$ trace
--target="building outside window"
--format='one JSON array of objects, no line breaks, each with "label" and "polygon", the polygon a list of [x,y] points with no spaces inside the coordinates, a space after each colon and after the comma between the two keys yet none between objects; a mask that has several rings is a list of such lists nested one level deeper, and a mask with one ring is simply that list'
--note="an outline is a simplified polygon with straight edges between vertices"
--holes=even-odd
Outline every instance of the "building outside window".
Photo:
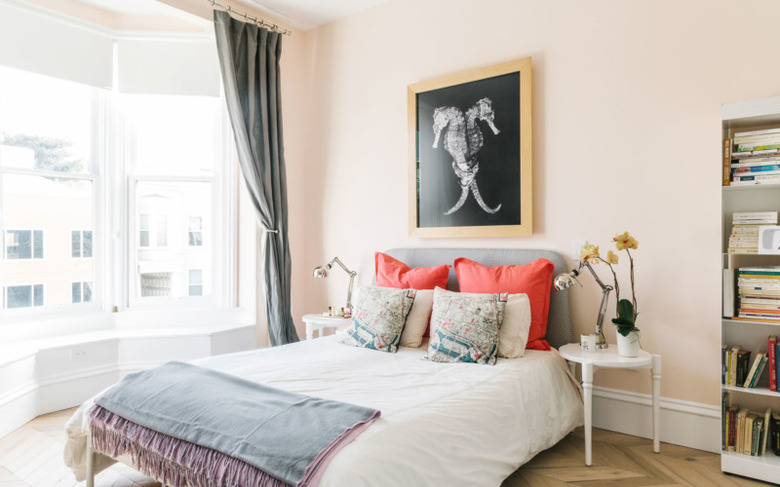
[{"label": "building outside window", "polygon": [[139,214],[139,247],[149,247],[150,242],[149,219],[149,214]]},{"label": "building outside window", "polygon": [[96,88],[0,66],[0,222],[4,231],[4,258],[0,264],[0,284],[5,290],[5,309],[53,307],[72,304],[71,282],[96,282],[93,259],[72,260],[72,256],[89,257],[95,253],[92,230],[80,231],[75,236],[72,229],[93,229],[97,205],[96,190],[102,131],[98,129],[99,113],[107,92]]},{"label": "building outside window", "polygon": [[71,232],[71,256],[74,258],[92,258],[92,230],[76,230]]},{"label": "building outside window", "polygon": [[190,269],[189,272],[189,296],[202,296],[203,292],[202,279],[202,270],[196,269]]},{"label": "building outside window", "polygon": [[[0,225],[3,229],[4,258],[0,262],[0,285],[4,289],[4,309],[41,307],[46,308],[83,303],[100,303],[99,296],[124,296],[124,306],[142,305],[149,298],[176,298],[170,305],[182,305],[180,298],[211,298],[215,279],[222,279],[228,271],[220,260],[219,274],[215,274],[214,258],[227,255],[224,237],[214,242],[212,230],[218,187],[214,167],[224,158],[221,99],[213,96],[123,95],[84,85],[0,66]],[[100,190],[105,175],[117,170],[128,184],[122,191]],[[130,209],[130,231],[110,220],[101,222],[99,215],[121,214],[122,208]],[[106,148],[113,136],[123,151],[115,161]],[[105,260],[107,254],[130,261],[126,267]],[[119,235],[126,243],[119,245],[110,235]],[[117,303],[102,302],[101,306],[111,306]]]},{"label": "building outside window", "polygon": [[43,259],[43,230],[7,230],[5,241],[5,259]]},{"label": "building outside window", "polygon": [[[121,112],[130,134],[127,141],[126,164],[130,180],[130,205],[136,229],[140,236],[131,253],[131,267],[135,274],[131,276],[131,303],[143,304],[144,298],[163,297],[178,298],[194,296],[211,296],[211,282],[203,277],[213,277],[213,255],[215,243],[212,239],[211,226],[214,211],[215,163],[222,149],[217,142],[220,104],[218,98],[177,96],[125,95],[120,97]],[[195,284],[191,268],[200,271],[199,283]],[[154,245],[144,245],[148,241]]]},{"label": "building outside window", "polygon": [[92,282],[73,282],[72,285],[72,303],[86,303],[92,301]]},{"label": "building outside window", "polygon": [[44,284],[32,284],[30,285],[25,285],[9,286],[5,288],[4,298],[5,296],[4,305],[5,309],[40,307],[44,305]]},{"label": "building outside window", "polygon": [[198,216],[190,216],[189,221],[188,238],[189,246],[203,246],[202,235],[202,217]]}]

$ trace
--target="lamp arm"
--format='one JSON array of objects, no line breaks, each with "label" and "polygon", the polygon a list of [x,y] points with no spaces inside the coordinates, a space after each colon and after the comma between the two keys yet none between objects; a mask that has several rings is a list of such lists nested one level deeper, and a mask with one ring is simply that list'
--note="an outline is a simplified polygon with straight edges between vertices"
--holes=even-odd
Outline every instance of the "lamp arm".
[{"label": "lamp arm", "polygon": [[353,290],[354,279],[358,273],[347,268],[343,263],[338,257],[334,257],[327,265],[328,268],[332,267],[333,263],[338,264],[345,272],[349,274],[350,278],[348,290],[346,307],[351,310],[353,309],[351,298]]},{"label": "lamp arm", "polygon": [[607,289],[608,287],[610,291],[614,289],[612,286],[606,285],[603,283],[593,269],[589,262],[585,261],[580,263],[580,269],[585,266],[590,272],[599,286],[601,287],[604,292],[608,292]]},{"label": "lamp arm", "polygon": [[607,348],[607,343],[603,331],[603,323],[607,308],[609,295],[614,288],[610,285],[605,285],[600,279],[593,269],[589,262],[585,261],[580,263],[580,268],[587,267],[597,283],[602,289],[603,293],[596,324],[595,333],[597,337],[596,342],[596,349],[602,349]]}]

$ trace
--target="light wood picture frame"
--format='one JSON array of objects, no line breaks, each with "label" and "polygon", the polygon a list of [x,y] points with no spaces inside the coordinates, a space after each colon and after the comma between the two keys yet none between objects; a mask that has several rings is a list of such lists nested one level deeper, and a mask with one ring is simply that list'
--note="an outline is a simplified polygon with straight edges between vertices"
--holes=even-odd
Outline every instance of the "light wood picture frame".
[{"label": "light wood picture frame", "polygon": [[420,82],[408,86],[409,175],[409,232],[411,237],[434,238],[531,236],[533,232],[532,157],[532,80],[531,61],[531,57]]}]

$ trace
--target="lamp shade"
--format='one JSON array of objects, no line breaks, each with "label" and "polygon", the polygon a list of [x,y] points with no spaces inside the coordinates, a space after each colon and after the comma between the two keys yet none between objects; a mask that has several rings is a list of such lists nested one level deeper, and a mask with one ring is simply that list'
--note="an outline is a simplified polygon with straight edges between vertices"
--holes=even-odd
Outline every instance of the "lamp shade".
[{"label": "lamp shade", "polygon": [[326,268],[323,266],[318,266],[314,268],[313,272],[313,276],[317,278],[326,278],[328,274]]},{"label": "lamp shade", "polygon": [[575,282],[579,283],[576,278],[580,273],[575,269],[568,273],[562,273],[555,277],[553,282],[553,286],[555,290],[560,291],[567,289],[572,286]]}]

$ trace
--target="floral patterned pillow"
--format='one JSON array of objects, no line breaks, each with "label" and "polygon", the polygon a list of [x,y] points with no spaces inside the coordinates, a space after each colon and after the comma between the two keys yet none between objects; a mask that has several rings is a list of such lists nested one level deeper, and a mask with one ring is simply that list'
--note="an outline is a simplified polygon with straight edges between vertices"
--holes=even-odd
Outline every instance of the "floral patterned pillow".
[{"label": "floral patterned pillow", "polygon": [[398,346],[406,320],[413,303],[416,293],[415,289],[402,289],[366,286],[360,288],[357,302],[354,310],[351,324],[341,341],[343,344],[393,353],[397,351]]},{"label": "floral patterned pillow", "polygon": [[434,299],[431,323],[431,334],[427,359],[439,362],[468,362],[493,365],[496,361],[499,345],[499,333],[507,300],[507,293],[485,294],[458,293],[436,288],[434,292]]}]

